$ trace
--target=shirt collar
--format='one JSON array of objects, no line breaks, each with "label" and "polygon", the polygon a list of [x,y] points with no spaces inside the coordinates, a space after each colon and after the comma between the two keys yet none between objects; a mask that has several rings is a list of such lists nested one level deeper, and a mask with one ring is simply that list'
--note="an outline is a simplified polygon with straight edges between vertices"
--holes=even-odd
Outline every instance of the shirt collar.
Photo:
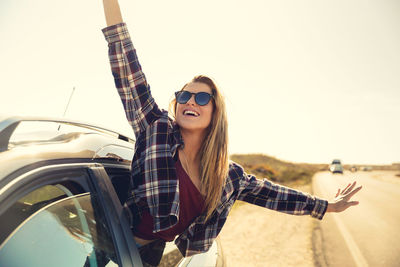
[{"label": "shirt collar", "polygon": [[177,124],[175,120],[173,123],[173,130],[172,132],[174,140],[172,148],[171,147],[172,156],[175,157],[176,152],[179,147],[182,147],[183,150],[184,146],[184,141],[180,133],[180,129],[178,124]]}]

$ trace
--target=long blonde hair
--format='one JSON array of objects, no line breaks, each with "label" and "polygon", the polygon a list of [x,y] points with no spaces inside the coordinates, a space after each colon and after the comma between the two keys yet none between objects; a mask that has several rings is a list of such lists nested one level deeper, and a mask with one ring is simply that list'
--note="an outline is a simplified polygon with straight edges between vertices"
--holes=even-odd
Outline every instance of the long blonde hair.
[{"label": "long blonde hair", "polygon": [[[201,155],[200,162],[201,169],[200,172],[200,177],[203,191],[206,192],[205,201],[206,221],[210,218],[213,212],[216,208],[221,198],[222,192],[228,173],[229,166],[228,159],[228,128],[227,117],[224,98],[212,79],[204,75],[194,76],[191,82],[196,82],[206,84],[211,88],[213,96],[213,102],[214,108],[212,118],[204,141],[200,150]],[[170,111],[175,115],[177,105],[176,98],[170,102]],[[181,90],[185,88],[187,84],[185,84]]]}]

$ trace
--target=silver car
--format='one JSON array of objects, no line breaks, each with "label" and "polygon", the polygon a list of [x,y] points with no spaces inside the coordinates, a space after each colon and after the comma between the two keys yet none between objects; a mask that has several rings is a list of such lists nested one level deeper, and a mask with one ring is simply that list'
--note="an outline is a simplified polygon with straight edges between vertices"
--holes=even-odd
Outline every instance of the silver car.
[{"label": "silver car", "polygon": [[[134,151],[134,141],[128,137],[102,127],[69,120],[38,118],[0,117],[0,266],[69,266],[143,266],[133,238],[132,233],[122,206],[129,194],[130,166]],[[218,239],[208,252],[184,259],[174,244],[168,244],[160,266],[224,266],[224,259]]]},{"label": "silver car", "polygon": [[340,160],[338,159],[334,159],[330,165],[329,169],[330,169],[331,172],[335,174],[336,173],[344,174],[343,173],[343,167]]}]

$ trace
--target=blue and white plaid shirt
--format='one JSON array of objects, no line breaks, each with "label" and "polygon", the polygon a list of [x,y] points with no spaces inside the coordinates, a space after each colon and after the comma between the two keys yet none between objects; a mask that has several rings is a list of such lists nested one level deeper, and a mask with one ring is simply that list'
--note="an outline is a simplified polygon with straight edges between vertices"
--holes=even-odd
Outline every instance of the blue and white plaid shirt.
[{"label": "blue and white plaid shirt", "polygon": [[[179,187],[175,169],[175,161],[178,147],[184,144],[179,129],[175,121],[168,116],[168,112],[159,108],[152,97],[149,85],[138,61],[137,55],[125,23],[121,23],[102,29],[109,46],[109,59],[116,86],[125,110],[126,116],[136,135],[136,149],[132,162],[132,194],[125,204],[127,208],[133,228],[135,227],[140,219],[142,211],[147,210],[154,218],[153,233],[168,229],[178,222],[179,216]],[[328,202],[305,193],[272,183],[266,179],[260,180],[253,176],[245,173],[242,166],[230,161],[229,172],[219,205],[209,220],[205,222],[205,213],[198,217],[175,241],[182,254],[188,256],[207,251],[210,247],[222,228],[233,205],[237,199],[278,211],[296,215],[310,215],[321,220],[326,211]]]}]

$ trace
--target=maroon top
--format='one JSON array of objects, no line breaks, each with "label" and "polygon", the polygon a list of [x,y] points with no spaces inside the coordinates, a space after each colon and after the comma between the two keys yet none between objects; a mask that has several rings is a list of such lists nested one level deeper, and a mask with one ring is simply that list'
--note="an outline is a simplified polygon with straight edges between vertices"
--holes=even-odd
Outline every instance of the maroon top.
[{"label": "maroon top", "polygon": [[194,220],[197,217],[203,212],[204,198],[193,183],[188,175],[183,168],[179,159],[175,164],[176,171],[179,182],[179,193],[180,207],[178,223],[169,229],[155,233],[152,232],[153,228],[153,219],[149,212],[142,212],[142,219],[135,231],[134,235],[145,240],[162,239],[166,241],[173,241],[177,235],[181,234]]}]

